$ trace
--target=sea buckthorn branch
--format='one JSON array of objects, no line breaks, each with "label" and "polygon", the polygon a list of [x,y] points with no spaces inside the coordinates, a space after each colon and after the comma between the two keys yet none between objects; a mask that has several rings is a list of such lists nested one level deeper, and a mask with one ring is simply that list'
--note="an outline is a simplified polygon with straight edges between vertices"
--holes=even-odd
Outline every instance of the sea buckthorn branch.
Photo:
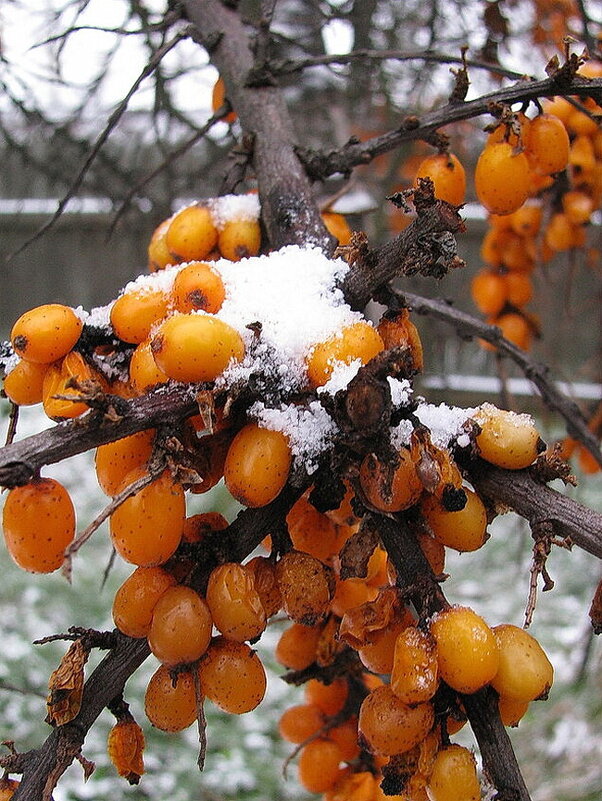
[{"label": "sea buckthorn branch", "polygon": [[602,514],[591,509],[547,486],[534,478],[529,469],[509,472],[480,462],[479,467],[471,472],[471,477],[479,491],[484,495],[513,509],[533,525],[549,522],[555,535],[568,540],[594,556],[602,559]]},{"label": "sea buckthorn branch", "polygon": [[[61,775],[80,754],[86,734],[102,711],[122,692],[126,682],[151,653],[146,638],[129,637],[116,630],[111,633],[110,651],[90,675],[85,683],[80,711],[70,723],[55,728],[41,747],[22,754],[0,758],[0,766],[23,775],[21,781],[13,797],[16,801],[48,801]],[[282,522],[290,507],[305,488],[287,486],[271,504],[260,508],[243,510],[226,530],[219,532],[220,550],[224,560],[240,561],[250,554],[266,535]],[[211,550],[215,561],[215,549]],[[201,740],[201,756],[204,744]]]},{"label": "sea buckthorn branch", "polygon": [[496,346],[500,353],[512,359],[523,371],[526,377],[534,383],[548,408],[555,410],[563,417],[569,434],[583,444],[602,467],[602,454],[597,436],[588,428],[587,421],[578,406],[560,391],[549,378],[549,367],[531,358],[527,352],[505,339],[497,326],[488,324],[440,300],[426,298],[407,292],[386,289],[388,293],[410,306],[416,314],[427,315],[443,321],[453,326],[461,337],[480,338]]},{"label": "sea buckthorn branch", "polygon": [[271,67],[273,75],[288,75],[303,71],[308,68],[336,64],[344,65],[356,61],[379,61],[383,60],[406,61],[422,61],[435,63],[464,65],[486,70],[492,73],[517,80],[524,79],[526,75],[503,67],[502,65],[476,58],[464,58],[434,51],[403,51],[391,49],[385,50],[358,49],[345,54],[319,55],[296,60],[285,60],[272,62]]},{"label": "sea buckthorn branch", "polygon": [[195,27],[194,38],[206,48],[226,85],[227,93],[236,109],[244,132],[254,137],[253,160],[257,174],[263,221],[270,244],[275,249],[287,244],[304,244],[310,239],[327,250],[331,249],[332,241],[322,222],[312,190],[310,180],[294,148],[295,134],[289,112],[280,88],[271,85],[247,86],[247,80],[255,66],[251,38],[244,26],[237,11],[216,0],[184,0],[183,4],[187,17]]},{"label": "sea buckthorn branch", "polygon": [[[474,693],[462,695],[462,701],[480,749],[485,772],[496,788],[498,801],[530,801],[530,796],[521,773],[510,739],[500,719],[494,691],[486,687]],[[397,574],[397,585],[414,606],[421,620],[425,620],[450,606],[422,550],[405,522],[403,515],[398,515],[394,518],[374,515],[372,519],[379,532],[380,537]]]},{"label": "sea buckthorn branch", "polygon": [[297,151],[309,174],[315,180],[322,180],[336,173],[349,174],[353,167],[368,163],[374,158],[397,148],[404,142],[419,139],[429,139],[437,129],[449,124],[488,114],[499,104],[509,105],[537,100],[542,97],[573,95],[581,97],[592,97],[598,102],[602,96],[602,79],[587,79],[576,75],[570,80],[563,74],[538,81],[526,80],[463,103],[450,103],[434,111],[420,116],[408,115],[395,130],[362,142],[349,142],[340,149],[327,152],[318,152],[302,148]]}]

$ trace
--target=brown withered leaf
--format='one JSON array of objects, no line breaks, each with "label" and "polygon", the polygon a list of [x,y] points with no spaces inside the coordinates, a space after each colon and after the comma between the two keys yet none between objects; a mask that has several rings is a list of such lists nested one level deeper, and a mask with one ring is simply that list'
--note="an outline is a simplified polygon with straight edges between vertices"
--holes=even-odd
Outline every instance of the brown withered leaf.
[{"label": "brown withered leaf", "polygon": [[370,638],[373,633],[386,627],[397,616],[400,604],[398,590],[392,586],[381,590],[375,600],[360,605],[347,610],[343,616],[339,628],[339,639],[345,642],[353,648],[358,649],[370,642]]},{"label": "brown withered leaf", "polygon": [[368,563],[375,549],[380,543],[379,535],[374,528],[362,524],[359,530],[346,541],[340,552],[340,578],[344,580],[350,578],[366,578],[368,570]]},{"label": "brown withered leaf", "polygon": [[323,627],[318,640],[316,651],[316,663],[321,667],[327,667],[333,663],[337,654],[341,651],[343,644],[338,638],[338,622],[334,615],[330,615]]},{"label": "brown withered leaf", "polygon": [[47,711],[46,722],[54,726],[64,725],[76,717],[80,709],[84,682],[84,667],[89,655],[89,650],[80,640],[76,640],[72,644],[57,668],[51,675],[49,681],[49,692],[47,698]]}]

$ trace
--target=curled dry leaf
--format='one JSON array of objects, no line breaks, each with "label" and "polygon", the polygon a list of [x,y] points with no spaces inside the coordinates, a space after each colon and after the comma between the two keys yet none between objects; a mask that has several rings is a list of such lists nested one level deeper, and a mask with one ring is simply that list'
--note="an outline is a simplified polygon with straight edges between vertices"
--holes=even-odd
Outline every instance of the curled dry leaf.
[{"label": "curled dry leaf", "polygon": [[75,718],[79,711],[81,704],[84,681],[84,667],[89,655],[89,650],[80,640],[76,640],[72,644],[57,668],[51,675],[49,681],[49,692],[47,698],[47,711],[46,722],[54,726],[64,725]]},{"label": "curled dry leaf", "polygon": [[362,524],[359,530],[347,540],[340,552],[340,578],[344,580],[350,578],[365,578],[367,574],[369,561],[375,549],[380,543],[380,539],[376,530],[369,525]]},{"label": "curled dry leaf", "polygon": [[381,590],[376,599],[352,608],[345,612],[339,627],[339,638],[356,650],[368,644],[373,633],[387,627],[392,620],[397,616],[399,608],[399,598],[397,589],[390,587]]}]

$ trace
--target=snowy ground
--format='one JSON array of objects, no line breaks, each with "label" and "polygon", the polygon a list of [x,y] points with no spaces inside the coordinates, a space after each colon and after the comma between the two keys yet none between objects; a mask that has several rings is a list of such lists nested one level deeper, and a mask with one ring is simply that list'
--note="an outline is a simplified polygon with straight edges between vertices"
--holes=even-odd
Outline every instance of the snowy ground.
[{"label": "snowy ground", "polygon": [[[172,801],[238,799],[309,799],[297,788],[292,767],[287,782],[282,777],[282,764],[290,747],[280,742],[274,730],[281,710],[299,700],[301,693],[283,684],[269,655],[279,634],[277,624],[269,628],[258,647],[265,663],[272,666],[267,697],[257,711],[237,718],[208,709],[209,746],[205,773],[196,772],[196,732],[192,729],[178,737],[155,732],[145,721],[142,701],[145,683],[157,665],[149,660],[127,685],[126,696],[147,737],[146,772],[139,787],[130,788],[116,778],[106,756],[105,743],[112,716],[105,712],[86,741],[84,756],[96,762],[97,770],[85,786],[79,767],[72,767],[55,793],[56,801],[109,797],[113,799],[166,799]],[[534,801],[599,801],[602,791],[600,768],[602,761],[602,646],[589,635],[588,607],[602,570],[593,558],[575,549],[572,553],[555,550],[548,563],[556,588],[540,596],[531,632],[541,641],[555,666],[556,680],[548,701],[534,703],[524,720],[511,734]],[[130,571],[124,564],[116,564],[104,589],[99,580],[110,554],[106,528],[100,529],[75,560],[72,587],[58,575],[36,576],[19,571],[2,548],[0,558],[3,582],[0,598],[0,740],[13,739],[20,751],[39,744],[46,736],[44,697],[47,678],[65,649],[61,644],[31,646],[33,640],[65,629],[74,624],[101,629],[112,628],[110,609],[114,591]],[[479,553],[448,556],[446,592],[451,601],[470,604],[493,625],[507,621],[521,626],[527,592],[530,545],[529,531],[514,515],[508,515],[494,522],[491,539]],[[43,471],[63,482],[71,492],[78,512],[79,530],[106,502],[96,483],[89,453]],[[586,478],[572,495],[600,510],[602,478]],[[220,487],[212,498],[194,495],[192,512],[201,511],[210,503],[232,517],[236,510]],[[23,410],[19,436],[48,427],[49,421],[37,410]],[[0,437],[4,440],[6,425],[5,406],[0,408]],[[469,732],[457,738],[472,745]]]}]

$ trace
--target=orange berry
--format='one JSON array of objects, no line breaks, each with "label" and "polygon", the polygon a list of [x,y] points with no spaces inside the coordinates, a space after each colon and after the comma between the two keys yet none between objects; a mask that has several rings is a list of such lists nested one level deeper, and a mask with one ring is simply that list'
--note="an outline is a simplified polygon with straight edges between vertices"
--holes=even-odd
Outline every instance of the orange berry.
[{"label": "orange berry", "polygon": [[556,116],[544,113],[532,120],[524,137],[525,153],[532,169],[544,175],[550,175],[564,170],[568,164],[570,144],[568,133],[563,123]]},{"label": "orange berry", "polygon": [[261,242],[261,230],[258,220],[232,219],[226,221],[220,229],[218,237],[218,245],[219,251],[223,257],[232,261],[238,261],[244,258],[255,256],[259,253]]},{"label": "orange berry", "polygon": [[434,801],[480,801],[481,791],[477,773],[475,757],[468,749],[458,745],[452,744],[440,750],[435,758],[430,776],[428,780],[428,797]]},{"label": "orange berry", "polygon": [[495,323],[500,329],[504,338],[523,350],[528,350],[530,346],[532,337],[532,329],[527,320],[522,314],[514,313],[507,313],[498,318]]},{"label": "orange berry", "polygon": [[508,302],[520,309],[527,304],[531,300],[533,293],[533,287],[531,279],[527,273],[513,271],[504,276],[506,287]]},{"label": "orange berry", "polygon": [[193,677],[191,673],[187,671],[180,672],[172,679],[168,666],[161,665],[151,678],[147,687],[145,697],[145,712],[151,724],[162,731],[173,732],[180,731],[190,726],[196,718],[196,700]]},{"label": "orange berry", "polygon": [[298,623],[294,623],[283,631],[276,646],[274,654],[276,661],[288,669],[297,670],[303,670],[313,663],[316,659],[318,644],[322,631],[322,626],[308,626]]},{"label": "orange berry", "polygon": [[292,460],[291,450],[286,436],[280,432],[263,428],[254,423],[249,423],[237,433],[229,447],[224,466],[224,478],[226,486],[230,492],[239,502],[248,507],[262,507],[276,498],[286,484]]},{"label": "orange berry", "polygon": [[342,759],[347,762],[350,762],[358,757],[360,753],[360,748],[358,742],[358,722],[356,717],[353,717],[336,726],[329,729],[328,734],[329,739],[331,739],[338,745],[341,752]]},{"label": "orange berry", "polygon": [[434,711],[431,703],[423,703],[411,707],[401,701],[393,692],[389,685],[384,685],[373,690],[364,700],[360,709],[358,727],[360,735],[371,752],[386,756],[396,755],[408,751],[424,739],[434,724]]},{"label": "orange berry", "polygon": [[476,306],[482,314],[494,316],[498,314],[504,306],[506,302],[506,284],[503,276],[498,273],[487,270],[483,270],[474,276],[471,282],[471,294]]},{"label": "orange berry", "polygon": [[206,206],[195,204],[182,209],[171,218],[165,237],[167,248],[176,261],[183,262],[203,259],[211,252],[218,242],[218,231],[214,224],[210,210]]},{"label": "orange berry", "polygon": [[166,234],[171,222],[171,217],[160,223],[154,231],[151,237],[148,247],[148,267],[150,272],[154,272],[162,269],[175,262],[168,249],[166,241]]},{"label": "orange berry", "polygon": [[116,299],[111,308],[110,315],[111,324],[117,337],[126,342],[136,344],[140,344],[148,338],[152,328],[165,317],[168,311],[168,295],[164,290],[142,287],[125,292]]},{"label": "orange berry", "polygon": [[381,319],[377,327],[377,331],[382,339],[386,350],[395,347],[408,347],[411,351],[414,368],[419,371],[423,369],[423,348],[418,330],[409,317],[408,309],[402,309],[393,316],[388,314]]},{"label": "orange berry", "polygon": [[129,371],[130,380],[136,392],[141,394],[155,385],[167,382],[170,378],[163,370],[159,368],[153,356],[151,348],[151,341],[148,340],[138,345],[131,357]]},{"label": "orange berry", "polygon": [[211,639],[213,621],[208,605],[191,587],[179,585],[170,587],[161,595],[154,606],[148,640],[151,651],[163,664],[169,666],[196,661],[206,651]]},{"label": "orange berry", "polygon": [[425,497],[420,503],[420,511],[428,526],[435,537],[446,546],[461,552],[474,551],[481,547],[486,539],[487,516],[485,507],[479,496],[472,490],[465,487],[466,503],[463,509],[455,511],[449,511],[444,508],[439,499],[432,495]]},{"label": "orange berry", "polygon": [[212,532],[225,530],[229,524],[225,517],[219,513],[215,512],[208,512],[206,513],[200,513],[186,518],[184,522],[184,527],[182,537],[183,541],[188,542],[201,542]]},{"label": "orange berry", "polygon": [[532,419],[529,415],[519,415],[513,412],[501,410],[490,404],[483,404],[475,413],[474,418],[481,428],[481,433],[477,435],[476,440],[481,455],[486,461],[506,469],[519,469],[527,467],[534,461],[538,454],[540,441],[538,432]]},{"label": "orange berry", "polygon": [[490,683],[502,697],[526,703],[546,696],[552,684],[554,672],[553,667],[537,640],[525,630],[509,624],[502,624],[493,628],[500,654],[499,668]]},{"label": "orange berry", "polygon": [[20,781],[14,779],[10,779],[5,773],[0,778],[0,801],[9,801],[13,796],[20,783]]},{"label": "orange berry", "polygon": [[378,594],[378,589],[368,585],[364,579],[358,578],[350,578],[343,580],[337,579],[335,591],[331,604],[331,611],[337,616],[342,617],[345,613],[348,610],[375,599]]},{"label": "orange berry", "polygon": [[594,210],[595,206],[593,199],[583,191],[577,190],[572,190],[563,194],[562,199],[562,206],[565,214],[570,223],[574,225],[583,225],[589,221]]},{"label": "orange berry", "polygon": [[173,302],[176,310],[185,313],[201,310],[213,314],[217,313],[221,307],[225,298],[225,287],[219,274],[207,263],[195,261],[188,264],[181,269],[175,277],[172,289]]},{"label": "orange berry", "polygon": [[454,205],[460,205],[464,203],[466,184],[466,178],[464,168],[456,156],[451,153],[439,153],[425,158],[418,167],[415,184],[418,178],[429,178],[434,182],[435,196],[439,199],[444,200]]},{"label": "orange berry", "polygon": [[282,608],[282,598],[276,579],[275,564],[271,559],[261,556],[256,556],[246,563],[245,567],[248,573],[252,576],[254,585],[263,606],[266,618],[268,618],[277,613]]},{"label": "orange berry", "polygon": [[319,707],[313,704],[300,704],[287,708],[281,716],[278,725],[278,729],[281,736],[287,741],[296,744],[302,743],[321,729],[324,724],[324,717],[323,713]]},{"label": "orange berry", "polygon": [[515,211],[510,217],[512,229],[517,235],[524,237],[535,237],[539,230],[543,214],[541,205],[532,202],[528,202]]},{"label": "orange berry", "polygon": [[184,382],[197,382],[214,381],[225,369],[231,360],[241,361],[244,355],[244,344],[237,331],[219,318],[210,315],[209,314],[176,314],[163,322],[151,342],[151,348],[156,365],[170,378]]},{"label": "orange berry", "polygon": [[255,639],[264,631],[266,624],[266,615],[258,593],[255,588],[252,575],[245,567],[237,563],[231,562],[217,566],[210,574],[206,592],[206,601],[216,627],[226,638],[240,642]]},{"label": "orange berry", "polygon": [[100,446],[96,449],[95,460],[95,466],[98,483],[105,494],[111,496],[117,494],[118,490],[124,479],[133,469],[145,466],[150,458],[152,453],[155,434],[155,429],[148,429]]},{"label": "orange berry", "polygon": [[358,650],[358,654],[362,663],[367,669],[379,674],[390,674],[393,668],[395,647],[398,636],[408,627],[412,619],[410,615],[403,615],[400,619],[396,619],[390,622],[385,628],[378,630],[371,635],[369,642]]},{"label": "orange berry", "polygon": [[48,478],[40,478],[29,483],[10,490],[7,495],[3,510],[2,524],[6,546],[13,560],[24,570],[37,573],[50,573],[61,567],[64,559],[64,551],[74,538],[75,532],[75,511],[69,493],[58,481]]},{"label": "orange berry", "polygon": [[[125,561],[141,566],[149,567],[162,564],[173,555],[180,541],[185,517],[185,499],[182,487],[171,478],[170,471],[166,471],[134,495],[127,498],[112,514],[110,518],[111,539],[116,550]],[[137,468],[126,476],[119,491],[145,475],[145,468]]]},{"label": "orange berry", "polygon": [[345,245],[349,244],[351,237],[351,230],[344,216],[335,212],[327,211],[322,211],[321,216],[325,226],[329,233],[337,240],[339,245]]},{"label": "orange berry", "polygon": [[[220,109],[222,105],[224,105],[226,98],[226,90],[225,83],[221,77],[218,77],[212,91],[212,101],[211,106],[214,113]],[[223,119],[224,122],[231,124],[237,119],[237,115],[234,111],[230,111]]]},{"label": "orange berry", "polygon": [[43,386],[44,378],[49,366],[43,363],[39,364],[22,360],[5,376],[3,388],[6,395],[12,402],[18,405],[33,405],[42,402],[43,396]]},{"label": "orange berry", "polygon": [[291,620],[307,625],[314,625],[325,617],[329,608],[334,588],[334,583],[332,571],[316,558],[303,552],[292,550],[284,554],[276,565],[276,578],[282,597],[284,609]]},{"label": "orange berry", "polygon": [[489,683],[496,673],[499,665],[499,651],[494,634],[484,620],[471,609],[466,607],[454,606],[435,615],[431,622],[430,631],[436,641],[439,669],[441,678],[454,689],[462,693],[472,693]]},{"label": "orange berry", "polygon": [[482,152],[478,160],[475,172],[475,187],[478,199],[488,211],[497,214],[509,214],[515,211],[522,205],[529,195],[530,183],[530,171],[528,162],[524,152],[515,153],[511,144],[503,142],[486,147]]},{"label": "orange berry", "polygon": [[342,710],[347,699],[349,690],[347,681],[341,678],[337,678],[329,684],[325,684],[317,679],[310,679],[304,686],[304,693],[305,699],[308,704],[313,704],[320,708],[325,715],[332,716],[336,714]]},{"label": "orange berry", "polygon": [[327,515],[319,512],[303,495],[291,508],[286,518],[287,526],[294,548],[312,555],[324,562],[328,563],[339,550],[339,539],[336,525]]},{"label": "orange berry", "polygon": [[413,626],[408,626],[396,638],[390,686],[397,697],[408,705],[412,705],[429,701],[434,695],[439,683],[437,655],[436,645],[432,636]]},{"label": "orange berry", "polygon": [[302,748],[299,758],[298,767],[299,782],[307,790],[315,793],[324,792],[334,785],[339,776],[339,765],[342,760],[340,749],[331,739],[319,738],[310,742]]},{"label": "orange berry", "polygon": [[404,510],[416,503],[423,491],[423,486],[417,474],[416,469],[409,452],[405,447],[399,451],[399,464],[389,469],[381,462],[375,454],[368,454],[363,460],[360,467],[360,484],[365,495],[370,504],[381,511],[394,512]]},{"label": "orange berry", "polygon": [[501,720],[505,727],[516,727],[529,708],[529,702],[517,701],[516,700],[500,696],[498,703],[498,708]]},{"label": "orange berry", "polygon": [[229,640],[223,637],[215,637],[201,661],[199,667],[199,674],[204,694],[224,711],[234,714],[242,714],[256,708],[264,697],[266,686],[266,674],[258,655],[246,644]]},{"label": "orange berry", "polygon": [[117,591],[113,602],[112,613],[115,624],[122,633],[135,638],[147,636],[150,629],[153,611],[155,605],[163,593],[176,583],[175,577],[159,567],[138,567],[123,583]]},{"label": "orange berry", "polygon": [[309,383],[314,388],[324,385],[329,379],[337,361],[349,364],[358,358],[364,365],[385,348],[383,342],[377,331],[369,323],[361,321],[345,327],[336,335],[325,341],[314,346],[310,352],[306,361]]},{"label": "orange berry", "polygon": [[83,326],[81,319],[76,315],[72,308],[59,304],[47,304],[35,308],[24,313],[15,323],[11,331],[11,342],[16,353],[24,359],[31,362],[48,364],[62,358],[73,348],[80,336]]}]

